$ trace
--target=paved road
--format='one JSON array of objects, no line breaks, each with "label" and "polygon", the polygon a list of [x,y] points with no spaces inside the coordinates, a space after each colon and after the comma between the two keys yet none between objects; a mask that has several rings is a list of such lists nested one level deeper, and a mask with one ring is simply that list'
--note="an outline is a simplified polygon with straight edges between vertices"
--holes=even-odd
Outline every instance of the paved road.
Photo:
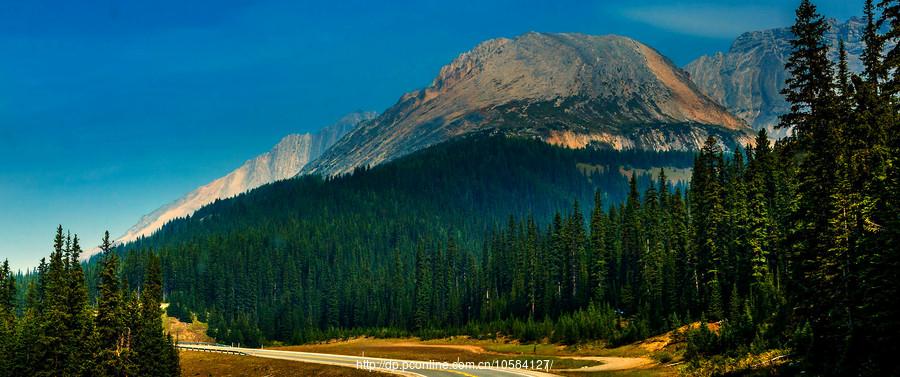
[{"label": "paved road", "polygon": [[357,368],[372,368],[372,370],[385,371],[390,368],[392,373],[413,377],[506,377],[541,377],[554,375],[530,370],[490,368],[457,368],[445,369],[438,365],[424,365],[416,361],[363,357],[329,354],[288,351],[271,350],[208,345],[191,344],[183,346],[197,350],[226,351],[243,353],[250,356],[270,358]]}]

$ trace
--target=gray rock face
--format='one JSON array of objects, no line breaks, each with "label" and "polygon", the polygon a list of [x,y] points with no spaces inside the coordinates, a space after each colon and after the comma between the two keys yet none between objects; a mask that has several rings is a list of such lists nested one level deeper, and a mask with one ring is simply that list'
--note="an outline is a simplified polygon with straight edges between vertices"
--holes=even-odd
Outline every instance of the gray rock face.
[{"label": "gray rock face", "polygon": [[203,206],[219,199],[229,198],[265,184],[295,176],[302,167],[319,156],[342,137],[359,124],[374,118],[376,113],[366,112],[358,112],[347,115],[334,124],[314,133],[292,134],[285,137],[269,151],[245,162],[240,167],[226,175],[192,191],[186,195],[144,216],[122,236],[117,239],[115,243],[126,243],[151,234],[173,219],[190,215]]},{"label": "gray rock face", "polygon": [[[790,42],[793,36],[788,27],[768,30],[749,32],[740,36],[735,40],[727,53],[717,53],[713,55],[702,56],[684,67],[696,85],[708,96],[757,129],[766,128],[773,137],[784,137],[789,130],[775,129],[779,116],[789,111],[789,107],[780,93],[785,86],[785,80],[788,76],[784,66],[791,51]],[[844,40],[848,55],[849,67],[855,72],[863,71],[860,56],[865,46],[862,37],[865,25],[862,19],[852,18],[843,24],[833,19],[829,20],[830,30],[825,37],[831,47],[830,57],[837,62],[837,46],[840,39]]]},{"label": "gray rock face", "polygon": [[394,105],[377,118],[355,129],[315,161],[303,168],[301,172],[328,175],[346,173],[359,166],[373,166],[460,135],[487,129],[493,129],[536,136],[549,142],[574,147],[596,144],[614,148],[638,148],[656,150],[679,149],[696,149],[709,133],[713,133],[731,141],[743,138],[749,127],[699,91],[685,73],[653,49],[627,37],[529,33],[513,39],[500,38],[484,42],[444,67],[429,87],[406,94]]}]

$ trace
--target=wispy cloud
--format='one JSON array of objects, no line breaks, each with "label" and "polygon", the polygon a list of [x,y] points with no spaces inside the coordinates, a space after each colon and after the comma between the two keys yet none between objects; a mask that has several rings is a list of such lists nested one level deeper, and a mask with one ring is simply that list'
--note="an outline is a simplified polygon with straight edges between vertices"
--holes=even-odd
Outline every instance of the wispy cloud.
[{"label": "wispy cloud", "polygon": [[681,5],[660,5],[627,7],[621,9],[621,13],[625,18],[667,30],[688,35],[715,38],[730,39],[744,32],[786,26],[791,22],[790,14],[778,7],[733,5],[729,6],[719,5],[679,4]]}]

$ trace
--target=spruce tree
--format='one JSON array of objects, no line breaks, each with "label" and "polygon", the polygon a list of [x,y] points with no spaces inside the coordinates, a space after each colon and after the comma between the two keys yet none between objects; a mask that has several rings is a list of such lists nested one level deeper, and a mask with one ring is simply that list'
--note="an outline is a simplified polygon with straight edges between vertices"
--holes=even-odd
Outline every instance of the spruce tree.
[{"label": "spruce tree", "polygon": [[113,377],[126,375],[126,363],[120,357],[127,349],[125,333],[126,329],[122,319],[124,307],[119,277],[119,261],[109,239],[108,230],[104,235],[100,248],[102,252],[102,259],[98,286],[97,309],[97,314],[95,318],[95,352],[94,359],[96,360],[95,375]]},{"label": "spruce tree", "polygon": [[723,280],[722,270],[726,251],[724,225],[727,216],[724,205],[723,180],[724,161],[721,148],[715,138],[709,137],[697,157],[691,183],[690,200],[693,223],[693,239],[698,280],[699,298],[702,308],[711,319],[716,320],[724,318],[725,305],[722,294]]},{"label": "spruce tree", "polygon": [[884,46],[884,39],[879,33],[879,18],[876,14],[877,11],[873,0],[865,0],[864,5],[864,15],[866,24],[862,38],[866,47],[861,54],[860,59],[863,64],[865,77],[870,85],[877,86],[886,79],[887,72],[885,71],[882,63]]},{"label": "spruce tree", "polygon": [[137,328],[131,329],[133,334],[132,355],[137,375],[159,377],[180,375],[180,373],[171,374],[178,371],[177,367],[172,368],[171,363],[178,361],[171,358],[173,345],[170,338],[164,332],[162,322],[162,314],[161,305],[163,296],[162,291],[162,273],[159,258],[155,254],[150,253],[147,260],[147,265],[139,300],[139,311]]},{"label": "spruce tree", "polygon": [[[900,65],[900,31],[900,0],[881,0],[878,5],[881,12],[881,16],[876,24],[880,27],[883,27],[888,30],[880,36],[879,41],[886,44],[891,43],[895,46],[885,53],[880,71],[886,74],[885,81],[881,87],[887,98],[893,98],[893,103],[895,111],[900,111],[900,101],[897,101],[897,95],[900,94],[900,73],[897,69]],[[890,76],[886,76],[889,72]]]},{"label": "spruce tree", "polygon": [[602,200],[602,195],[600,191],[596,191],[594,198],[594,205],[590,221],[590,254],[592,259],[591,266],[592,271],[591,276],[592,297],[594,303],[600,303],[605,302],[607,290],[608,254],[607,249],[605,217]]},{"label": "spruce tree", "polygon": [[641,291],[640,280],[641,273],[640,268],[640,263],[644,250],[644,235],[642,225],[640,197],[637,187],[636,172],[631,175],[629,186],[629,195],[622,214],[622,252],[619,278],[622,282],[622,305],[628,314],[633,314],[637,312],[639,295]]},{"label": "spruce tree", "polygon": [[[51,346],[44,334],[41,316],[40,287],[41,274],[36,281],[32,281],[29,285],[26,294],[26,306],[23,317],[18,320],[18,324],[15,349],[15,358],[13,365],[12,376],[33,376],[47,373],[42,363],[47,352],[47,347]],[[38,274],[44,270],[39,267]],[[42,259],[41,266],[45,265]]]},{"label": "spruce tree", "polygon": [[861,311],[865,317],[859,328],[866,330],[862,343],[868,345],[866,372],[871,375],[899,375],[900,371],[895,359],[900,350],[894,334],[900,333],[900,310],[896,309],[896,298],[900,293],[900,285],[897,278],[900,273],[900,178],[900,109],[900,0],[881,0],[878,5],[881,15],[877,24],[884,32],[879,39],[887,45],[894,45],[882,56],[881,71],[884,76],[871,102],[882,107],[870,122],[877,122],[884,130],[886,137],[886,155],[881,168],[875,176],[872,195],[876,200],[871,219],[866,225],[868,241],[863,247],[867,250],[861,290],[864,299]]},{"label": "spruce tree", "polygon": [[71,353],[75,353],[74,345],[70,341],[74,335],[69,331],[70,315],[68,305],[68,292],[67,261],[64,255],[68,253],[69,246],[61,226],[59,226],[54,240],[54,246],[47,269],[44,302],[44,310],[40,318],[43,329],[44,341],[48,343],[48,348],[45,354],[45,358],[40,366],[47,373],[56,373],[64,369]]},{"label": "spruce tree", "polygon": [[5,259],[0,268],[0,376],[12,376],[15,359],[16,322],[15,291],[15,279],[9,267],[9,262]]},{"label": "spruce tree", "polygon": [[415,268],[415,283],[414,322],[415,328],[420,330],[426,328],[430,325],[431,289],[432,278],[431,273],[431,263],[430,258],[425,248],[424,242],[420,242],[416,249]]},{"label": "spruce tree", "polygon": [[67,326],[70,337],[66,341],[70,350],[66,364],[66,370],[69,375],[78,376],[88,375],[94,370],[92,355],[92,316],[88,304],[88,292],[80,260],[80,256],[82,252],[78,237],[76,234],[72,239],[68,255],[67,286],[67,300],[66,307],[68,311],[67,315],[68,321]]},{"label": "spruce tree", "polygon": [[766,131],[762,129],[758,133],[752,153],[753,157],[747,169],[748,180],[748,190],[747,199],[749,206],[747,245],[750,260],[751,276],[749,295],[749,300],[755,317],[763,319],[771,315],[772,303],[775,288],[774,279],[771,268],[774,264],[772,260],[776,245],[773,233],[776,226],[770,211],[770,206],[768,183],[771,179],[771,153]]},{"label": "spruce tree", "polygon": [[[795,23],[791,29],[795,38],[790,42],[793,49],[786,66],[790,74],[783,92],[792,109],[781,118],[781,127],[794,127],[797,146],[803,152],[799,178],[801,195],[796,220],[794,237],[797,251],[794,257],[797,274],[795,281],[804,283],[795,285],[791,290],[804,317],[808,318],[816,337],[811,353],[811,361],[825,368],[834,367],[835,355],[844,355],[846,331],[835,328],[836,323],[844,324],[835,294],[840,292],[841,282],[834,277],[839,264],[829,252],[835,246],[832,237],[836,175],[842,171],[835,157],[842,154],[839,145],[842,125],[835,118],[836,103],[833,88],[833,68],[828,58],[824,35],[829,27],[810,0],[803,0],[797,9]],[[823,291],[829,294],[816,294]]]}]

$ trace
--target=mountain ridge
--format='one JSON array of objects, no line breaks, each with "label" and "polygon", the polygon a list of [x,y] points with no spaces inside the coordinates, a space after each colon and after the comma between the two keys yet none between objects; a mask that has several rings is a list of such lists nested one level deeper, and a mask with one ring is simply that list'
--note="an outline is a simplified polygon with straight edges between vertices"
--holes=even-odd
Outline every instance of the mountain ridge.
[{"label": "mountain ridge", "polygon": [[[350,172],[356,167],[376,165],[463,134],[491,128],[509,130],[547,140],[563,140],[581,137],[610,148],[628,146],[663,151],[674,145],[681,150],[697,149],[706,136],[714,134],[733,144],[739,139],[745,141],[749,127],[699,91],[684,72],[652,48],[630,38],[615,35],[597,36],[581,34],[548,34],[531,32],[512,38],[498,38],[485,41],[446,64],[428,87],[403,94],[397,103],[370,122],[354,130],[318,159],[301,170],[301,174],[335,175]],[[551,137],[552,133],[573,133],[563,137]]]},{"label": "mountain ridge", "polygon": [[190,215],[200,208],[219,199],[231,197],[271,182],[292,177],[298,173],[303,166],[317,157],[358,124],[374,118],[375,112],[355,112],[346,115],[335,123],[325,127],[315,133],[291,134],[284,137],[270,150],[244,162],[240,167],[217,179],[200,187],[144,216],[121,236],[116,239],[115,244],[123,244],[148,235],[157,230],[171,220]]}]

